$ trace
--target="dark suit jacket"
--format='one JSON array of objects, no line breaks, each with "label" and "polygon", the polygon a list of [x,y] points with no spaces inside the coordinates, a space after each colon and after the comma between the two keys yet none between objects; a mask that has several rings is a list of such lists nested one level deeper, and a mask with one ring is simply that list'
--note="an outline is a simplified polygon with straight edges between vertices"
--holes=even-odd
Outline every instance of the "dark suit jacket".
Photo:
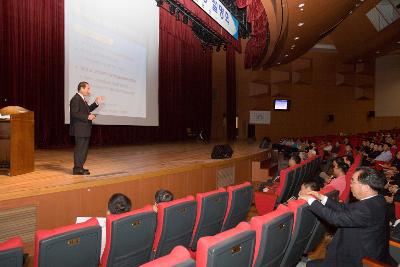
[{"label": "dark suit jacket", "polygon": [[380,261],[388,262],[389,258],[388,245],[389,247],[389,228],[387,216],[386,202],[383,196],[379,195],[368,199],[348,204],[342,204],[330,199],[329,198],[325,206],[317,200],[313,202],[310,208],[316,215],[331,224],[337,227],[337,231],[327,249],[327,255],[325,261],[327,266],[338,266],[342,267],[353,266],[362,266],[361,261],[363,257],[367,256]]},{"label": "dark suit jacket", "polygon": [[70,135],[78,137],[90,137],[92,125],[92,121],[88,120],[88,117],[91,112],[99,106],[94,102],[89,106],[82,98],[79,94],[75,94],[70,101]]}]

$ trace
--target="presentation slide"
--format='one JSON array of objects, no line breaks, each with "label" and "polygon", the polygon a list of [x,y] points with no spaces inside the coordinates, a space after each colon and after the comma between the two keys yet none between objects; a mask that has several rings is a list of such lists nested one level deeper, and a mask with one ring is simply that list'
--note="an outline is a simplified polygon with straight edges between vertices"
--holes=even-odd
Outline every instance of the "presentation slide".
[{"label": "presentation slide", "polygon": [[110,1],[106,0],[67,0],[65,4],[65,123],[69,124],[69,101],[77,92],[77,86],[80,81],[87,81],[91,87],[91,95],[88,100],[89,104],[94,101],[96,96],[104,96],[104,103],[93,112],[97,117],[94,123],[108,125],[135,125],[158,126],[158,58],[159,36],[159,11],[155,1],[143,1],[121,0]]}]

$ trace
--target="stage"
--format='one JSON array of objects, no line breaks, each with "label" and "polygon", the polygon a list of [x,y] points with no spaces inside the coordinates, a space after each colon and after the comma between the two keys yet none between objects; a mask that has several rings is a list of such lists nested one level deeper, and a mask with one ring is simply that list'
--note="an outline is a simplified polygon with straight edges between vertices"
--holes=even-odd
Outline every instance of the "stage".
[{"label": "stage", "polygon": [[252,162],[266,159],[270,154],[267,150],[258,148],[258,144],[236,143],[232,146],[234,153],[231,159],[215,160],[210,158],[212,149],[215,144],[194,143],[175,143],[112,147],[94,147],[90,149],[85,167],[90,169],[91,175],[83,176],[72,175],[73,159],[73,149],[35,150],[35,171],[27,174],[9,177],[4,171],[0,174],[0,226],[2,230],[0,234],[0,241],[15,235],[21,235],[27,244],[32,244],[35,229],[47,229],[74,223],[77,216],[105,216],[108,198],[116,192],[124,193],[131,198],[134,209],[140,208],[147,204],[152,204],[154,200],[154,194],[158,189],[163,188],[171,190],[176,198],[207,191],[231,184],[237,184],[251,180]]}]

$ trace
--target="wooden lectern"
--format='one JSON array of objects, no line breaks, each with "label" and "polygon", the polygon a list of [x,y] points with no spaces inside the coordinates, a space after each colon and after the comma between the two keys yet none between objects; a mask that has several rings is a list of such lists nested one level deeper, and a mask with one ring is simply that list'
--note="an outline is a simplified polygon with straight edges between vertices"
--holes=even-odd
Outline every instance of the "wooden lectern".
[{"label": "wooden lectern", "polygon": [[34,112],[25,109],[17,106],[11,106],[0,109],[0,168],[9,170],[9,175],[12,176],[26,173],[34,171]]}]

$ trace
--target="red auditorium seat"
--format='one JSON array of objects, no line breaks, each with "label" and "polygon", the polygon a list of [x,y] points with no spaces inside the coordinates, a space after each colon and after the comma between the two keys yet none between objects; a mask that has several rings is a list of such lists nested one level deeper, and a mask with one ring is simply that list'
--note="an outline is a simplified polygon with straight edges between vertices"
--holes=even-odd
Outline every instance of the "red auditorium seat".
[{"label": "red auditorium seat", "polygon": [[62,227],[51,230],[39,230],[36,232],[35,243],[35,254],[34,267],[51,267],[55,266],[60,267],[97,267],[99,263],[101,243],[101,229],[96,218],[93,218],[85,222]]},{"label": "red auditorium seat", "polygon": [[346,174],[345,178],[346,182],[346,186],[339,198],[342,202],[348,202],[350,194],[350,184],[352,176],[357,168],[361,165],[362,158],[360,154],[357,155],[356,156],[354,162],[351,166]]},{"label": "red auditorium seat", "polygon": [[291,238],[280,265],[282,267],[294,266],[300,261],[304,251],[309,241],[317,219],[315,215],[310,211],[307,203],[303,200],[293,200],[288,202],[287,206],[280,204],[277,209],[279,211],[284,211],[293,212],[294,216],[294,225],[292,230],[292,234]]},{"label": "red auditorium seat", "polygon": [[142,265],[139,266],[142,267],[191,267],[195,267],[195,262],[190,256],[190,254],[187,249],[182,246],[176,246],[171,252],[171,253],[167,255]]},{"label": "red auditorium seat", "polygon": [[213,236],[203,237],[199,239],[197,248],[196,259],[196,267],[231,267],[235,266],[246,267],[251,267],[252,265],[255,243],[255,231],[252,230],[249,224],[245,222],[241,222],[237,227],[231,229]]},{"label": "red auditorium seat", "polygon": [[222,231],[225,231],[234,227],[239,223],[246,220],[247,214],[250,208],[252,202],[253,194],[253,188],[250,182],[246,182],[241,184],[233,186],[228,186],[227,190],[228,194],[228,205],[224,219],[223,225],[222,227]]},{"label": "red auditorium seat", "polygon": [[220,189],[212,191],[205,193],[200,193],[196,195],[197,209],[197,214],[191,242],[190,246],[192,250],[196,251],[197,247],[197,242],[201,237],[214,235],[219,233],[221,230],[223,222],[226,212],[228,200],[228,194],[225,189],[221,188]]},{"label": "red auditorium seat", "polygon": [[396,219],[400,219],[400,202],[394,201],[395,211],[395,215]]},{"label": "red auditorium seat", "polygon": [[193,196],[188,196],[188,197],[168,202],[163,202],[158,205],[157,224],[156,232],[153,247],[154,259],[169,254],[175,246],[181,245],[185,247],[189,247],[191,239],[196,216],[196,202]]},{"label": "red auditorium seat", "polygon": [[0,243],[0,266],[3,267],[21,267],[23,264],[23,246],[22,239],[19,237],[15,237],[13,238],[8,240],[2,243]]},{"label": "red auditorium seat", "polygon": [[106,223],[107,230],[106,233],[106,245],[101,260],[102,267],[123,266],[138,266],[151,260],[154,237],[157,221],[156,223],[157,216],[151,205],[144,208],[125,213],[107,216]]},{"label": "red auditorium seat", "polygon": [[256,238],[253,267],[270,266],[278,266],[282,259],[285,251],[290,241],[293,224],[293,212],[275,210],[274,211],[262,216],[257,216],[252,218],[250,223],[252,229],[256,231]]},{"label": "red auditorium seat", "polygon": [[[327,223],[320,221],[317,217],[317,220],[311,235],[308,243],[305,249],[304,254],[306,254],[310,252],[315,250],[318,245],[319,245],[325,235],[327,231],[327,227],[329,227],[330,226],[325,224]],[[321,195],[322,194],[328,196],[328,197],[337,201],[339,197],[339,191],[330,186],[327,186],[320,190]]]}]

